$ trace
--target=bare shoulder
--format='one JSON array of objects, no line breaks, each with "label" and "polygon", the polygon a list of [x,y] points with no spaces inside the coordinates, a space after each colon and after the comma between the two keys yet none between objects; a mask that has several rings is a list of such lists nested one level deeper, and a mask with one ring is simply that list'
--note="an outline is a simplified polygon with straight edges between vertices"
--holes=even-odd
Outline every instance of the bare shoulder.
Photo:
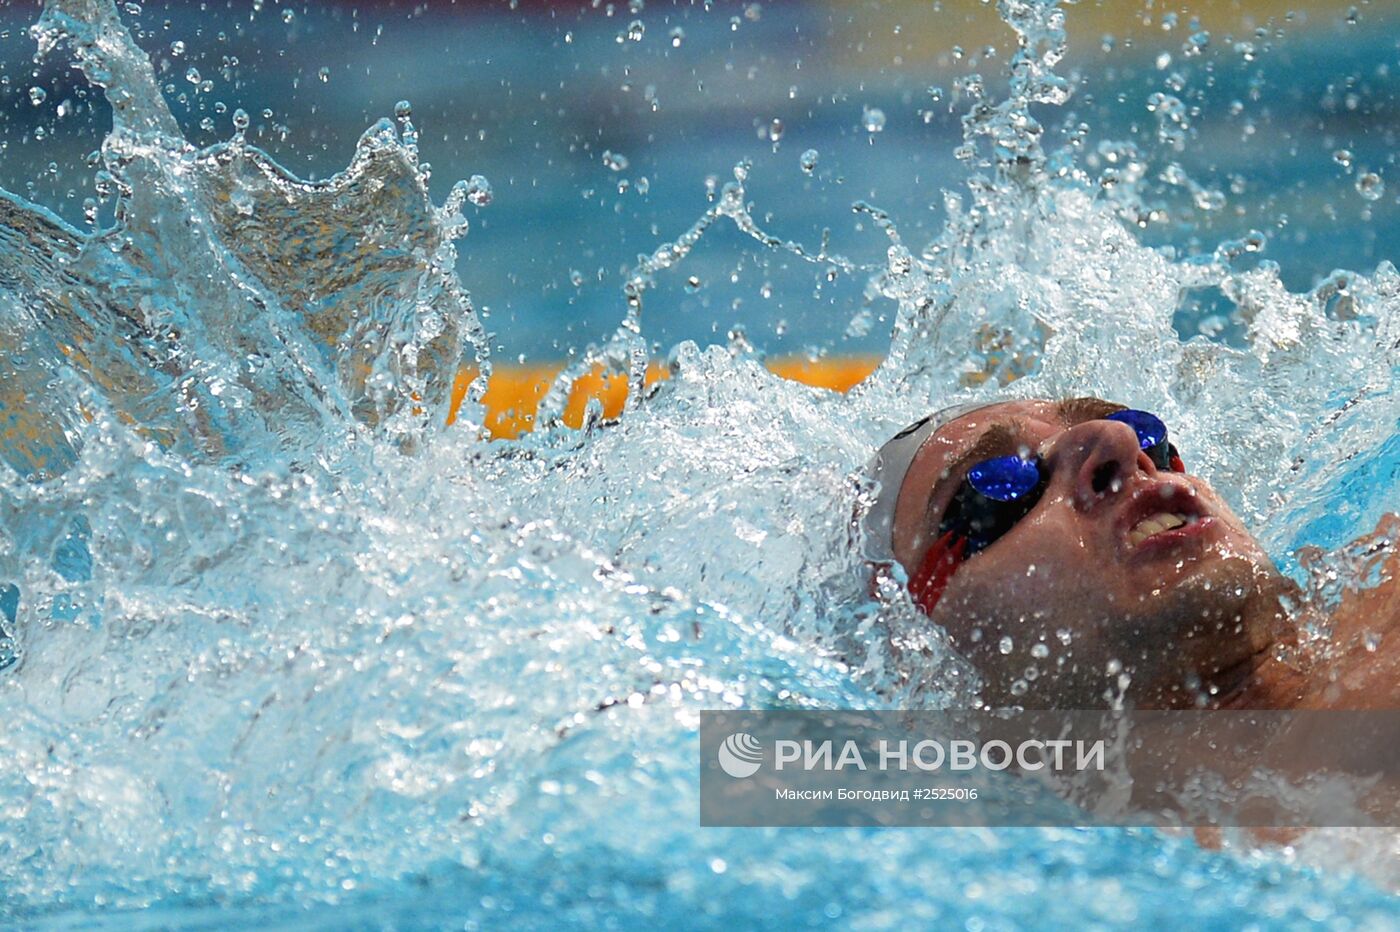
[{"label": "bare shoulder", "polygon": [[1362,584],[1347,592],[1333,618],[1335,635],[1356,634],[1366,631],[1382,635],[1400,619],[1400,546],[1400,514],[1386,514],[1373,532],[1358,539],[1350,548],[1355,557],[1354,567]]},{"label": "bare shoulder", "polygon": [[1305,706],[1343,708],[1400,708],[1400,515],[1387,514],[1373,533],[1358,540],[1361,574],[1369,584],[1348,592],[1332,616],[1332,637],[1325,658],[1320,658]]}]

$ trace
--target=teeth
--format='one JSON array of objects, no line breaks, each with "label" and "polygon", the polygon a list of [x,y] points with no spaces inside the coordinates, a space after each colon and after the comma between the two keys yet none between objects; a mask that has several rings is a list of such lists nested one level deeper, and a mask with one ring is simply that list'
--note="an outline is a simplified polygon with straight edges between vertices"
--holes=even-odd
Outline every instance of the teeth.
[{"label": "teeth", "polygon": [[1184,526],[1192,521],[1191,517],[1182,514],[1162,512],[1150,516],[1142,520],[1132,528],[1128,536],[1130,545],[1135,547],[1149,537],[1160,532]]}]

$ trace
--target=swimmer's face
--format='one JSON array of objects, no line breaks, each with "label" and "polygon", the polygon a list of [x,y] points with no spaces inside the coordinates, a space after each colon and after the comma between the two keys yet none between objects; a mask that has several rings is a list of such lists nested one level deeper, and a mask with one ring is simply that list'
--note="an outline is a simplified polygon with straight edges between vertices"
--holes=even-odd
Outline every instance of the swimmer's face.
[{"label": "swimmer's face", "polygon": [[[1271,592],[1278,574],[1258,544],[1204,479],[1159,469],[1141,448],[1130,425],[1101,418],[1122,407],[1093,398],[1065,402],[1015,401],[982,408],[944,425],[923,444],[912,462],[896,503],[892,542],[895,556],[912,576],[938,535],[940,521],[969,467],[984,459],[1021,452],[1040,455],[1048,481],[1042,496],[1027,515],[957,570],[931,616],[982,672],[987,704],[1067,708],[1101,708],[1120,692],[1139,707],[1188,707],[1203,702],[1210,690],[1248,664],[1269,642],[1250,605]],[[1158,522],[1141,523],[1157,514],[1176,514],[1190,523],[1157,533]]]}]

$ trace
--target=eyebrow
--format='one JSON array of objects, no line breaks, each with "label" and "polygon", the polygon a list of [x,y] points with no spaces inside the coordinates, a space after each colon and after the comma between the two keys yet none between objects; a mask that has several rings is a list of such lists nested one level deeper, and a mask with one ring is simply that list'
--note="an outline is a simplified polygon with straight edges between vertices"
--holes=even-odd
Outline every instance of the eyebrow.
[{"label": "eyebrow", "polygon": [[[959,481],[964,472],[977,463],[994,456],[1015,453],[1022,444],[1019,439],[1025,432],[1025,421],[1018,418],[1010,418],[1005,421],[992,424],[983,432],[969,449],[955,459],[935,482],[927,499],[925,514],[925,525],[931,524],[934,517],[934,503],[940,500],[949,483]],[[1126,410],[1126,406],[1091,396],[1084,396],[1065,400],[1054,404],[1055,417],[1068,427],[1090,420],[1100,419],[1117,411]]]},{"label": "eyebrow", "polygon": [[1057,415],[1068,426],[1073,426],[1084,421],[1100,419],[1117,411],[1126,410],[1126,406],[1090,396],[1064,400],[1055,405]]}]

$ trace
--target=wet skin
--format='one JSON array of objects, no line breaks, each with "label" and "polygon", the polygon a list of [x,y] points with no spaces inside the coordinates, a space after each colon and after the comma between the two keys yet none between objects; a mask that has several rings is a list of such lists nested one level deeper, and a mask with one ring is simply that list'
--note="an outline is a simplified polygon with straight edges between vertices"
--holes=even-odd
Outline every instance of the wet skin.
[{"label": "wet skin", "polygon": [[[979,460],[1018,452],[1039,454],[1050,478],[1040,501],[1010,531],[959,567],[931,616],[982,674],[987,705],[1039,708],[1098,708],[1118,701],[1145,708],[1336,706],[1400,707],[1400,635],[1384,638],[1400,613],[1399,572],[1379,588],[1352,596],[1332,617],[1335,648],[1328,657],[1281,649],[1296,643],[1297,612],[1291,618],[1279,600],[1297,601],[1298,593],[1207,482],[1195,475],[1159,470],[1140,448],[1131,426],[1102,417],[1123,407],[1093,398],[1064,402],[1012,401],[976,410],[941,427],[915,455],[896,503],[892,549],[911,575],[937,537],[938,525],[966,470]],[[1181,515],[1187,525],[1142,536],[1141,520],[1159,512]],[[1379,633],[1383,650],[1369,649]]]}]

